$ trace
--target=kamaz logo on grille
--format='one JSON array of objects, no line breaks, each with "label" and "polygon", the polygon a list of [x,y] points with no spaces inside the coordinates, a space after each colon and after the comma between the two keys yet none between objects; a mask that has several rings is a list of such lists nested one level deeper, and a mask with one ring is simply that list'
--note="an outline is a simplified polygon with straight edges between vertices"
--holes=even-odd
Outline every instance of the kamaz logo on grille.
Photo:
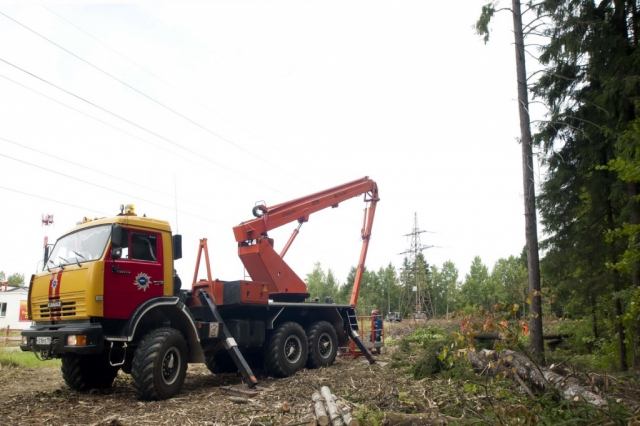
[{"label": "kamaz logo on grille", "polygon": [[47,308],[61,308],[62,306],[62,302],[60,301],[56,301],[54,302],[48,302],[47,306],[49,307]]}]

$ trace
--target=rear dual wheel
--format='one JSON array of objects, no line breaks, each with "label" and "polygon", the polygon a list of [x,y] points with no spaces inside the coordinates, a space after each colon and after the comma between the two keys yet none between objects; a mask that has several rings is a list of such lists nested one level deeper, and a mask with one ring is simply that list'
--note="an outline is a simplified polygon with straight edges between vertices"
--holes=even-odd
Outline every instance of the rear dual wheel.
[{"label": "rear dual wheel", "polygon": [[294,322],[285,322],[276,328],[268,339],[264,347],[264,363],[268,372],[274,376],[279,377],[287,377],[292,375],[303,367],[307,361],[308,353],[308,342],[306,334],[300,325]]},{"label": "rear dual wheel", "polygon": [[334,328],[328,321],[320,321],[313,324],[307,329],[308,351],[307,368],[312,368],[327,367],[334,364],[337,353],[337,336]]}]

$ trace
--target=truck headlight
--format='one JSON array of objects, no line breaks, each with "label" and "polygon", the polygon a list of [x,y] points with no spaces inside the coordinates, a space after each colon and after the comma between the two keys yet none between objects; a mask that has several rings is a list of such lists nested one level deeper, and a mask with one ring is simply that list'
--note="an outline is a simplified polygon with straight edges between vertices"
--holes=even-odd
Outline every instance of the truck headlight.
[{"label": "truck headlight", "polygon": [[28,343],[28,339],[26,335],[25,337],[23,334],[22,339],[22,343],[20,344],[25,345],[29,344]]},{"label": "truck headlight", "polygon": [[67,346],[85,346],[86,344],[86,335],[68,335],[67,338]]}]

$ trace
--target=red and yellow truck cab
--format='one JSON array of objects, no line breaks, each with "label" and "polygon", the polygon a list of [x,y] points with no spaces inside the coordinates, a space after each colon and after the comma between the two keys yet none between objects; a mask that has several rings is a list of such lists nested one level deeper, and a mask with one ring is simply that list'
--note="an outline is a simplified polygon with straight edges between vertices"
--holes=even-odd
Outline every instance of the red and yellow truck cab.
[{"label": "red and yellow truck cab", "polygon": [[[23,332],[22,350],[43,352],[46,357],[57,356],[68,352],[77,353],[102,353],[104,346],[104,337],[110,334],[118,335],[122,326],[143,303],[149,300],[174,295],[174,256],[174,243],[168,222],[134,215],[131,205],[118,216],[90,221],[85,221],[58,239],[46,261],[43,271],[32,276],[28,302],[30,319],[36,324]],[[176,252],[182,252],[179,242]]]}]

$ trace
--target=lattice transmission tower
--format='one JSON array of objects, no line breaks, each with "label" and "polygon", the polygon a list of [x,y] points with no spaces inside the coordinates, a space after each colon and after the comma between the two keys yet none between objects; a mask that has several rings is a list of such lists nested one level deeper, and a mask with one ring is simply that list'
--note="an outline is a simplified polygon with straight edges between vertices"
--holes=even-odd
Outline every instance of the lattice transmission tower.
[{"label": "lattice transmission tower", "polygon": [[[418,226],[417,213],[414,213],[414,224],[412,232],[404,235],[411,238],[411,247],[399,255],[408,255],[409,266],[412,270],[414,282],[412,288],[414,294],[415,292],[414,318],[418,314],[425,312],[429,318],[434,318],[434,313],[433,304],[430,294],[428,278],[426,267],[426,258],[424,265],[418,265],[419,254],[424,250],[435,246],[432,245],[424,245],[421,243],[420,234],[430,232],[425,230],[420,230]],[[421,271],[423,275],[424,280],[421,282]],[[418,268],[423,267],[423,272]],[[410,292],[409,299],[412,299]]]}]

